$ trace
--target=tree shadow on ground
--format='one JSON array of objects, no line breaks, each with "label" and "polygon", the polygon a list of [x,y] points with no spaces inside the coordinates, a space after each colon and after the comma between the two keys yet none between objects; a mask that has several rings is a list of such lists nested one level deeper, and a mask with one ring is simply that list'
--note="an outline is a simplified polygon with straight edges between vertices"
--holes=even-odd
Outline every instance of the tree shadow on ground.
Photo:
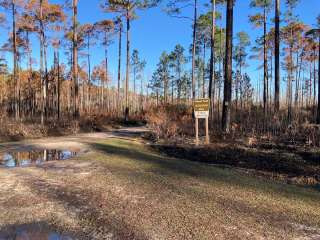
[{"label": "tree shadow on ground", "polygon": [[217,145],[212,147],[200,147],[202,148],[183,146],[161,145],[155,145],[153,148],[170,156],[173,157],[190,160],[190,161],[234,167],[239,168],[256,171],[257,175],[264,175],[277,180],[283,180],[288,183],[293,183],[314,186],[320,184],[320,158],[319,153],[298,152],[286,151],[264,151],[257,149],[246,148],[235,146],[221,146]]},{"label": "tree shadow on ground", "polygon": [[[103,204],[107,204],[101,197],[100,193],[95,191],[94,188],[91,190],[86,190],[84,189],[66,185],[60,185],[52,184],[44,179],[40,179],[28,176],[28,177],[25,181],[36,194],[51,200],[62,203],[64,206],[68,206],[68,210],[72,211],[73,216],[79,220],[80,227],[84,231],[75,233],[76,239],[139,239],[144,240],[149,239],[140,231],[126,222],[124,218],[120,219],[111,214],[111,211],[105,212],[101,212],[101,207]],[[78,211],[74,211],[75,208]]]}]

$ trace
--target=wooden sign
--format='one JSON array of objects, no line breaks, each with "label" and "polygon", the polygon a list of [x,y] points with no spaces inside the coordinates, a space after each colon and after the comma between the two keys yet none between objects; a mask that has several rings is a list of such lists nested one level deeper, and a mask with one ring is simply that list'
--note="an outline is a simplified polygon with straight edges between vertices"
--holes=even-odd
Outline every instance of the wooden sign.
[{"label": "wooden sign", "polygon": [[196,145],[199,145],[199,119],[205,119],[206,131],[206,144],[209,144],[210,140],[209,139],[209,117],[210,103],[210,99],[196,99],[193,104],[194,110],[196,134]]},{"label": "wooden sign", "polygon": [[197,112],[209,112],[210,104],[210,100],[208,99],[196,99],[194,102],[194,111]]},{"label": "wooden sign", "polygon": [[209,111],[195,111],[194,114],[195,114],[195,118],[201,119],[205,119],[209,117]]}]

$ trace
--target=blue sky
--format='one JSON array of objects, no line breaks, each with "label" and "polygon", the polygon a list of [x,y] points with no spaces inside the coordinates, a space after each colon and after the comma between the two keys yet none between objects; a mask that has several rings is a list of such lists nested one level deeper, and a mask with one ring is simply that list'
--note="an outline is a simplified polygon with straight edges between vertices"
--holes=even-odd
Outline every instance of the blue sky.
[{"label": "blue sky", "polygon": [[[132,49],[138,49],[142,58],[147,61],[147,65],[145,73],[146,78],[150,77],[157,63],[162,51],[171,51],[177,43],[183,45],[187,50],[192,40],[191,22],[187,20],[172,18],[166,15],[163,11],[164,3],[156,8],[138,12],[139,18],[132,23]],[[262,30],[255,29],[248,23],[248,16],[254,13],[254,10],[249,8],[249,0],[237,0],[234,12],[234,32],[245,31],[249,33],[252,42],[254,42],[255,38],[260,35]],[[79,19],[80,23],[93,23],[102,19],[112,18],[111,14],[103,13],[99,7],[100,0],[79,0]],[[307,24],[311,25],[315,23],[316,16],[320,14],[320,4],[319,0],[305,0],[297,6],[295,13],[299,15],[300,19]],[[109,53],[110,71],[111,75],[116,76],[117,66],[117,39],[114,44],[110,46]],[[261,71],[257,71],[258,61],[249,60],[249,66],[246,70],[255,82]],[[99,45],[94,48],[92,52],[94,64],[98,64],[103,60],[104,52]],[[38,59],[38,40],[34,37],[33,42],[34,57]],[[209,1],[200,0],[199,4],[201,8],[200,13],[206,12],[204,5]],[[0,37],[2,43],[8,35],[8,30],[4,30]],[[123,48],[123,70],[125,70],[125,49]],[[225,15],[225,6],[217,8]],[[225,19],[217,23],[225,26]],[[48,51],[49,58],[52,58],[52,51]],[[125,35],[123,38],[123,47],[125,46]],[[190,9],[186,14],[193,15]],[[63,2],[60,0],[55,0],[54,3]],[[269,16],[273,18],[273,10]],[[10,54],[7,54],[8,59],[10,59]],[[282,6],[282,12],[286,8]]]}]

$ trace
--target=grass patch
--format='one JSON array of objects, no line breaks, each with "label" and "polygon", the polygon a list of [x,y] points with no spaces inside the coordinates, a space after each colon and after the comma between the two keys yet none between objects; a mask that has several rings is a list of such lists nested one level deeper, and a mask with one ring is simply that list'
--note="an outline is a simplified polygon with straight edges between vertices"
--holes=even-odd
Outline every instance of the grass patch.
[{"label": "grass patch", "polygon": [[179,159],[172,158],[160,155],[152,150],[148,149],[142,144],[135,142],[123,140],[114,139],[94,144],[92,146],[110,157],[102,157],[102,160],[109,164],[113,163],[118,165],[119,164],[126,166],[132,170],[137,170],[149,172],[151,171],[155,174],[165,175],[168,179],[173,178],[177,178],[181,179],[185,178],[203,182],[210,184],[216,184],[225,186],[240,190],[252,192],[253,191],[257,194],[269,195],[267,198],[275,198],[290,201],[300,201],[312,204],[317,204],[319,207],[320,192],[316,190],[292,185],[278,183],[271,181],[267,181],[244,175],[231,169],[227,169],[199,163],[186,161]]}]

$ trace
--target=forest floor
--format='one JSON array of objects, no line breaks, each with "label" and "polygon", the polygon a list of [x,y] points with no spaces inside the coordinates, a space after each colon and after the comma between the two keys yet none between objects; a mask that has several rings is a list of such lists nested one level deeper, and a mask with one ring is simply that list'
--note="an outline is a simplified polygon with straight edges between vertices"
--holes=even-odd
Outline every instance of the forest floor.
[{"label": "forest floor", "polygon": [[[316,239],[320,239],[320,193],[319,189],[286,184],[250,176],[236,169],[222,167],[170,157],[163,153],[150,148],[150,144],[141,138],[141,128],[132,128],[103,133],[95,133],[0,144],[0,153],[11,151],[37,149],[69,149],[79,153],[70,160],[48,162],[43,165],[9,169],[0,167],[0,239],[15,239],[22,234],[29,239],[48,239],[48,236],[61,236],[65,239]],[[238,156],[234,154],[230,156],[230,161]]]}]

